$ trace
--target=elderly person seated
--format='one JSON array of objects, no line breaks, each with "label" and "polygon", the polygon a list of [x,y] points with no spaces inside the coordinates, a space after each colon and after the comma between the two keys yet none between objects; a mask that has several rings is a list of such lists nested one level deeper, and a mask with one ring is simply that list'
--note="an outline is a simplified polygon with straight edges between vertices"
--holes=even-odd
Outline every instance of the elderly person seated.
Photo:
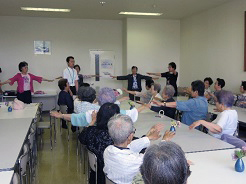
[{"label": "elderly person seated", "polygon": [[[94,109],[83,112],[76,114],[77,113],[69,114],[62,114],[58,112],[54,111],[53,111],[49,114],[54,117],[70,121],[73,126],[77,126],[82,127],[90,125],[90,124],[92,121],[92,115],[93,113],[97,113],[98,110],[92,110]],[[100,93],[98,98],[98,102],[101,106],[102,105],[109,102],[110,103],[114,103],[116,99],[117,98],[113,97],[114,95],[113,89],[109,88],[106,89],[108,90],[104,90],[108,93]],[[143,106],[139,106],[141,107],[130,109],[132,110],[120,110],[120,113],[126,115],[127,115],[131,118],[133,122],[136,122],[137,121],[139,112],[146,108]],[[112,91],[113,96],[108,94],[111,94]],[[100,110],[100,105],[99,108]]]},{"label": "elderly person seated", "polygon": [[170,142],[162,142],[157,145],[153,145],[148,148],[144,156],[142,166],[141,164],[140,171],[141,175],[137,175],[134,179],[133,184],[138,184],[142,183],[147,184],[187,184],[187,179],[191,173],[189,166],[185,157],[185,154],[179,145],[169,141]]},{"label": "elderly person seated", "polygon": [[216,97],[218,102],[216,102],[216,107],[219,112],[221,112],[213,122],[208,122],[204,120],[201,120],[197,121],[190,125],[190,129],[192,129],[198,126],[202,125],[206,127],[209,131],[208,133],[213,136],[220,139],[223,133],[224,134],[233,135],[236,131],[238,124],[238,116],[237,111],[232,109],[234,98],[233,94],[228,91],[222,90],[216,94]]},{"label": "elderly person seated", "polygon": [[[149,102],[151,99],[153,95],[152,96],[152,91],[151,89],[154,84],[154,81],[152,80],[146,80],[145,82],[145,86],[146,90],[145,92],[133,91],[128,90],[125,88],[123,88],[123,92],[124,91],[127,93],[134,95],[138,97],[141,97],[141,102],[144,103],[149,103]],[[156,90],[157,92],[157,89]]]},{"label": "elderly person seated", "polygon": [[[100,184],[105,184],[105,176],[103,170],[104,165],[103,154],[106,147],[113,144],[113,141],[110,136],[108,132],[108,122],[110,118],[116,114],[120,114],[120,109],[118,105],[111,103],[106,103],[101,106],[96,116],[96,120],[94,119],[93,118],[93,123],[95,120],[95,126],[89,126],[88,128],[84,128],[82,132],[80,133],[79,138],[80,142],[84,145],[86,145],[87,149],[94,153],[97,157],[97,183]],[[91,184],[96,183],[95,180],[95,173],[91,169],[90,174],[90,178],[89,183]]]},{"label": "elderly person seated", "polygon": [[[143,154],[139,153],[142,149],[148,147],[150,144],[150,140],[156,140],[160,138],[160,131],[164,125],[158,124],[152,127],[145,137],[138,139],[132,141],[135,131],[131,118],[125,115],[118,114],[111,118],[108,124],[108,128],[109,134],[115,144],[107,147],[104,152],[104,163],[105,165],[103,170],[109,179],[118,184],[130,184],[132,181],[134,176],[139,172],[139,168],[142,163],[143,159]],[[175,134],[172,132],[166,132],[162,139],[165,141],[169,141]]]},{"label": "elderly person seated", "polygon": [[96,97],[96,91],[91,87],[85,87],[83,86],[79,88],[77,94],[79,101],[76,101],[74,105],[74,109],[75,113],[81,113],[86,112],[90,110],[99,110],[100,106],[99,106],[96,104],[94,104]]},{"label": "elderly person seated", "polygon": [[104,87],[99,90],[97,101],[98,101],[99,106],[101,106],[105,103],[114,103],[120,105],[121,102],[127,100],[129,100],[129,97],[123,97],[117,100],[116,90],[113,89],[108,87]]},{"label": "elderly person seated", "polygon": [[190,125],[194,122],[200,120],[205,120],[207,116],[208,109],[208,105],[207,100],[204,96],[204,89],[205,87],[203,82],[199,80],[195,81],[194,80],[191,84],[191,94],[193,98],[192,98],[187,101],[167,102],[161,102],[154,101],[154,103],[160,106],[168,107],[171,108],[175,108],[180,111],[182,111],[182,120],[181,118],[182,123],[187,124],[185,125]]},{"label": "elderly person seated", "polygon": [[241,94],[236,96],[236,100],[235,104],[237,107],[246,108],[246,81],[242,81],[242,83],[240,87],[240,90]]},{"label": "elderly person seated", "polygon": [[[164,111],[164,115],[168,116],[169,117],[174,119],[175,117],[176,108],[172,108],[163,106],[155,106],[151,103],[152,104],[146,104],[145,106],[149,108],[153,111],[156,112],[160,112],[160,110],[163,110]],[[175,90],[173,86],[172,85],[168,85],[164,87],[162,94],[162,98],[163,98],[162,102],[175,102],[175,99],[174,101],[173,97],[175,93]]]}]

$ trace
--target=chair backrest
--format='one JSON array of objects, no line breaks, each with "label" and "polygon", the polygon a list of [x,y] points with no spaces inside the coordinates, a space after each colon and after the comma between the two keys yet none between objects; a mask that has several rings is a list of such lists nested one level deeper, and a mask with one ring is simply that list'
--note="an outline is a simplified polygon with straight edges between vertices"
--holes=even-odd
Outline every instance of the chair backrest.
[{"label": "chair backrest", "polygon": [[19,158],[19,171],[20,175],[24,175],[26,173],[27,163],[29,159],[29,148],[27,144],[26,143],[23,147],[23,153]]},{"label": "chair backrest", "polygon": [[14,173],[12,179],[11,184],[20,184],[20,177],[18,173]]},{"label": "chair backrest", "polygon": [[35,132],[31,132],[28,136],[28,138],[30,145],[30,149],[32,150],[34,142],[35,136]]},{"label": "chair backrest", "polygon": [[106,184],[117,184],[115,183],[106,176],[106,175],[105,173]]},{"label": "chair backrest", "polygon": [[237,148],[239,148],[246,147],[246,143],[242,140],[234,136],[229,135],[225,134],[224,133],[221,137],[221,141],[222,140],[226,142],[233,145]]},{"label": "chair backrest", "polygon": [[67,114],[67,105],[60,105],[60,112],[63,114]]},{"label": "chair backrest", "polygon": [[89,150],[88,151],[88,156],[90,168],[95,172],[97,172],[97,158],[95,154]]}]

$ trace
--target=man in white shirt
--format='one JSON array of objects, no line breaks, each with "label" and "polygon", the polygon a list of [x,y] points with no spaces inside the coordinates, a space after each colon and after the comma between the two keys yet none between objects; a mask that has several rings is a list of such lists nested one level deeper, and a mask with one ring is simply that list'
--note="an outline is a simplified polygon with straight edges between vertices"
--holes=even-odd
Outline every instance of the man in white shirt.
[{"label": "man in white shirt", "polygon": [[[132,141],[135,131],[131,118],[129,116],[118,114],[112,117],[108,123],[108,128],[109,134],[115,144],[107,147],[104,152],[104,171],[108,178],[114,182],[118,184],[131,184],[134,177],[139,171],[140,166],[143,161],[143,154],[138,153],[143,149],[150,145],[150,140],[156,140],[161,137],[160,132],[163,127],[163,124],[158,124],[152,127],[145,137],[139,138]],[[167,131],[163,137],[163,141],[167,141],[171,139],[175,133]]]},{"label": "man in white shirt", "polygon": [[76,94],[78,90],[78,77],[77,72],[74,68],[74,64],[75,62],[74,57],[70,56],[66,58],[66,61],[68,66],[65,70],[64,68],[63,74],[63,78],[67,79],[71,90],[73,94],[73,95],[77,95]]},{"label": "man in white shirt", "polygon": [[202,125],[206,127],[209,131],[208,133],[213,136],[220,139],[223,134],[225,134],[233,136],[236,131],[238,124],[238,115],[236,110],[231,109],[233,105],[234,101],[234,97],[232,93],[228,91],[222,90],[216,94],[217,101],[216,104],[217,111],[221,112],[213,122],[207,122],[203,120],[200,120],[193,123],[190,127],[190,129],[192,129],[200,125]]}]

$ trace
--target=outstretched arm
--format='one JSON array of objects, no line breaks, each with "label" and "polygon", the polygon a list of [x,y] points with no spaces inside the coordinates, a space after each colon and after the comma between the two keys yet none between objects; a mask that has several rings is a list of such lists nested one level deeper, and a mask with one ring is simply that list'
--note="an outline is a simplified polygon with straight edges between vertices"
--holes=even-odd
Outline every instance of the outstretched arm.
[{"label": "outstretched arm", "polygon": [[155,100],[152,101],[152,102],[157,105],[160,106],[168,107],[172,108],[176,108],[177,104],[176,102],[159,102]]},{"label": "outstretched arm", "polygon": [[161,77],[161,73],[155,73],[147,72],[148,75],[153,75]]},{"label": "outstretched arm", "polygon": [[130,91],[125,88],[121,89],[127,93],[134,95],[136,95],[136,91]]},{"label": "outstretched arm", "polygon": [[208,122],[204,120],[200,120],[193,123],[193,124],[189,126],[189,129],[193,129],[198,126],[201,125],[205,126],[207,128],[213,133],[217,134],[222,132],[222,128],[218,125],[210,122]]},{"label": "outstretched arm", "polygon": [[60,76],[58,77],[54,78],[56,79],[62,79],[64,77]]},{"label": "outstretched arm", "polygon": [[55,111],[51,111],[50,114],[50,116],[57,118],[62,119],[69,121],[71,121],[71,114],[63,114],[59,112]]},{"label": "outstretched arm", "polygon": [[129,75],[123,76],[114,76],[110,75],[110,77],[114,78],[112,79],[116,78],[118,80],[128,80],[129,79]]},{"label": "outstretched arm", "polygon": [[4,82],[0,82],[0,86],[7,84],[8,84],[12,81],[11,80],[7,80]]},{"label": "outstretched arm", "polygon": [[51,80],[44,78],[42,78],[42,81],[53,82],[55,80]]}]

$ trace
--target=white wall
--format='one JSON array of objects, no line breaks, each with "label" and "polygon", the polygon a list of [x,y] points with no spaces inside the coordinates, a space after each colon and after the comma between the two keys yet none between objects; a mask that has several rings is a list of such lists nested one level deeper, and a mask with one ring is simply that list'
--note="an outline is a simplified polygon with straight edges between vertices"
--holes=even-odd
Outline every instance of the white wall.
[{"label": "white wall", "polygon": [[[122,74],[122,21],[104,20],[59,19],[51,18],[14,17],[0,17],[0,66],[4,72],[1,75],[1,80],[6,80],[14,75],[18,72],[18,63],[24,60],[29,63],[29,72],[50,79],[61,76],[62,72],[66,66],[66,57],[70,55],[74,56],[76,63],[80,65],[82,69],[81,73],[86,74],[90,74],[90,61],[89,50],[94,49],[111,50],[115,51],[116,59],[116,74]],[[51,41],[52,47],[52,55],[34,55],[33,50],[33,44],[34,40],[46,40]],[[57,81],[52,83],[43,82],[41,85],[35,82],[35,90],[58,90]],[[100,82],[95,83],[96,86],[122,87],[122,83],[111,79],[105,79]],[[7,89],[16,89],[16,84],[12,87],[6,85],[2,88]]]},{"label": "white wall", "polygon": [[[144,74],[147,72],[167,72],[168,63],[173,62],[177,63],[177,72],[180,68],[180,20],[170,20],[148,19],[144,19],[128,18],[126,22],[126,48],[127,58],[126,62],[128,73],[130,73],[130,68],[134,65],[138,66],[139,70],[139,73]],[[162,87],[166,84],[166,80],[163,78],[158,80],[159,83],[161,83]],[[144,87],[144,85],[141,86]]]},{"label": "white wall", "polygon": [[199,79],[203,80],[205,77],[209,76],[216,80],[216,78],[224,78],[226,82],[225,89],[238,92],[242,80],[246,80],[246,74],[243,70],[244,62],[243,60],[244,56],[244,12],[246,9],[246,0],[236,0],[193,16],[181,20],[181,73],[180,82],[181,86],[188,86],[194,80]]}]

